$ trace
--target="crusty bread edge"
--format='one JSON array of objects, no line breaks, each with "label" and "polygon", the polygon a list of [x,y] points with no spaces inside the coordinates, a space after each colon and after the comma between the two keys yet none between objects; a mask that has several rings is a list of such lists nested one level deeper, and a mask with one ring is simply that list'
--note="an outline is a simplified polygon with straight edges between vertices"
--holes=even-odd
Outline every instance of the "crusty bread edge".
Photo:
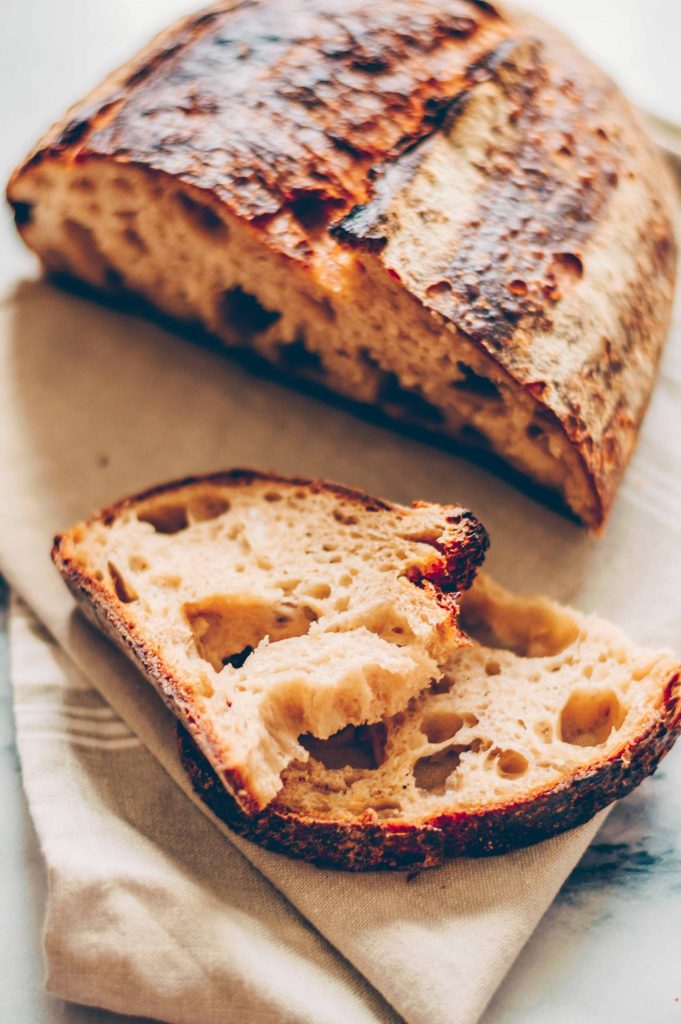
[{"label": "crusty bread edge", "polygon": [[[86,520],[54,538],[50,556],[85,616],[132,660],[193,738],[202,754],[218,773],[223,785],[246,815],[255,815],[262,810],[249,792],[245,779],[238,768],[225,765],[222,743],[206,717],[202,715],[202,704],[195,694],[187,694],[181,683],[164,664],[161,656],[140,637],[133,621],[125,613],[125,606],[119,602],[113,603],[106,587],[86,572],[69,552],[74,533],[96,522],[110,523],[124,510],[165,494],[172,494],[192,485],[247,485],[256,481],[304,487],[312,493],[328,493],[355,502],[367,511],[391,510],[402,507],[340,484],[300,477],[292,477],[254,469],[236,468],[205,475],[192,476],[157,486],[109,505]],[[483,560],[488,544],[487,532],[473,514],[461,507],[462,552],[464,560],[461,590],[470,586],[476,569]],[[452,614],[456,613],[456,604],[448,601],[447,606]]]},{"label": "crusty bread edge", "polygon": [[681,666],[669,659],[660,703],[642,733],[608,757],[599,759],[586,768],[577,769],[550,786],[538,788],[523,798],[434,815],[411,822],[363,820],[347,823],[302,816],[274,804],[251,820],[242,815],[186,731],[178,727],[179,756],[194,788],[212,812],[237,833],[269,849],[328,868],[358,871],[394,869],[401,870],[439,866],[449,856],[475,857],[500,854],[535,844],[584,823],[605,807],[626,795],[654,772],[681,730]]}]

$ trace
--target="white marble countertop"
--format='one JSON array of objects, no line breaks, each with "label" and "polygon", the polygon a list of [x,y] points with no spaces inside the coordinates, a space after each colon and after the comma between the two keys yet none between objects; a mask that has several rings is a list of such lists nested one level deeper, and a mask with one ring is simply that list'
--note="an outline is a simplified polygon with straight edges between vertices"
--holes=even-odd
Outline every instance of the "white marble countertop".
[{"label": "white marble countertop", "polygon": [[[654,777],[614,809],[596,840],[563,889],[511,971],[485,1015],[484,1024],[645,1024],[681,1024],[681,798],[681,749],[676,748]],[[130,54],[151,32],[187,8],[187,0],[4,0],[0,20],[0,100],[4,137],[0,171],[2,180],[43,128],[109,68]],[[40,854],[23,795],[14,741],[6,639],[7,594],[0,581],[0,871],[0,919],[4,925],[0,962],[0,1021],[10,1024],[77,1024],[112,1024],[123,1019],[101,1011],[64,1004],[43,994],[40,937],[46,880]],[[553,0],[526,0],[525,4],[550,16],[605,65],[639,103],[662,117],[681,122],[681,63],[676,49],[681,38],[681,4],[674,0]],[[0,227],[0,292],[18,278],[36,273],[33,260],[16,240],[6,215]]]}]

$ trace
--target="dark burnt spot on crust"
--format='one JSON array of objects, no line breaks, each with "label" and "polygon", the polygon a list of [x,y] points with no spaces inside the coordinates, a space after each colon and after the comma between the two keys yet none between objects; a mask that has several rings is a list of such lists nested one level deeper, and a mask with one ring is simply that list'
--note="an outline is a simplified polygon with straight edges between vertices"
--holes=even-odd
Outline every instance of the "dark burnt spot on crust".
[{"label": "dark burnt spot on crust", "polygon": [[462,509],[448,517],[448,522],[458,527],[458,535],[455,540],[447,542],[430,538],[421,538],[441,555],[426,566],[413,566],[408,574],[411,581],[416,585],[432,591],[440,606],[456,616],[459,610],[458,603],[461,593],[470,587],[478,569],[484,560],[489,544],[489,538],[485,529],[472,512]]},{"label": "dark burnt spot on crust", "polygon": [[492,17],[500,17],[499,12],[495,6],[487,0],[471,0],[472,3],[481,10]]},{"label": "dark burnt spot on crust", "polygon": [[88,119],[79,118],[71,121],[65,126],[60,136],[60,145],[64,147],[76,144],[84,135],[90,127],[90,123]]}]

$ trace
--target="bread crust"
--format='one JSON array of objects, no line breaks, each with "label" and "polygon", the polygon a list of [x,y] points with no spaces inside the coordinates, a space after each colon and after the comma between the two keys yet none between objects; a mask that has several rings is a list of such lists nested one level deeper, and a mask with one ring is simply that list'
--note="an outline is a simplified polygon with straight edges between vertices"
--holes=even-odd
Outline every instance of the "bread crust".
[{"label": "bread crust", "polygon": [[[27,163],[77,152],[79,161],[104,157],[166,173],[210,193],[234,213],[266,230],[265,219],[307,196],[342,211],[369,197],[368,169],[404,151],[437,126],[453,94],[463,88],[467,67],[505,36],[508,30],[491,6],[463,0],[419,0],[416,20],[409,10],[412,0],[381,0],[370,19],[340,0],[315,0],[314,4],[277,0],[254,4],[234,0],[213,5],[169,28],[80,103],[36,146]],[[289,255],[304,261],[306,254],[293,245]],[[275,244],[288,248],[290,242],[280,238]]]},{"label": "bread crust", "polygon": [[[305,268],[317,280],[352,247],[378,272],[399,279],[413,300],[435,321],[472,341],[536,403],[538,412],[563,433],[579,459],[592,498],[584,517],[594,527],[603,523],[636,440],[669,324],[676,264],[671,177],[632,109],[610,80],[544,23],[490,4],[468,0],[382,0],[349,6],[340,0],[235,2],[215,5],[169,29],[79,104],[45,136],[10,181],[7,195],[21,213],[20,182],[40,164],[101,161],[138,167],[161,180],[184,182],[218,209],[228,209],[281,256]],[[446,136],[478,176],[469,197],[470,213],[438,248],[425,218],[420,229],[404,228],[405,214],[418,208],[414,190],[428,176],[427,155]],[[509,112],[503,133],[494,122],[497,106]],[[474,152],[480,136],[486,140],[483,155]]]},{"label": "bread crust", "polygon": [[254,818],[246,818],[223,787],[187,732],[178,726],[178,744],[181,761],[192,782],[193,788],[214,814],[237,833],[269,849],[324,867],[355,871],[427,868],[439,866],[449,856],[475,857],[500,854],[531,845],[586,822],[611,803],[623,797],[654,772],[681,730],[681,687],[678,666],[670,669],[661,704],[644,731],[609,757],[601,759],[560,779],[556,784],[532,792],[521,799],[441,813],[412,822],[371,820],[370,815],[351,823],[301,816],[275,802]]},{"label": "bread crust", "polygon": [[[339,484],[248,469],[236,468],[202,476],[191,477],[155,487],[116,502],[90,517],[87,521],[54,538],[51,556],[70,591],[89,620],[131,659],[195,739],[202,751],[216,763],[224,763],[223,744],[202,709],[194,691],[188,688],[168,669],[159,651],[144,640],[122,602],[113,600],[105,585],[88,572],[73,552],[73,543],[82,531],[95,522],[109,524],[123,511],[164,495],[171,495],[195,484],[205,485],[248,486],[256,481],[304,487],[312,493],[329,493],[356,504],[365,511],[391,510],[400,507]],[[435,597],[455,620],[458,613],[457,597],[471,584],[478,566],[482,563],[489,543],[487,533],[472,513],[460,507],[452,507],[452,523],[456,528],[457,540],[445,548],[438,548],[438,555],[413,582],[417,586],[431,589]],[[246,814],[256,815],[261,808],[251,795],[245,778],[237,766],[229,766],[221,771],[221,780]]]}]

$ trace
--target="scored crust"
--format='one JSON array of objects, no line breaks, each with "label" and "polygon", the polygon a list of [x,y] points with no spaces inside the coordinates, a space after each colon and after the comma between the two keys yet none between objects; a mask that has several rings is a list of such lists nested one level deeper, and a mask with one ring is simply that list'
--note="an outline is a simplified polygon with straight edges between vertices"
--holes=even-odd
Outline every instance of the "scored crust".
[{"label": "scored crust", "polygon": [[[669,321],[674,279],[673,188],[667,170],[636,115],[609,79],[549,27],[516,11],[472,0],[378,0],[370,5],[334,0],[222,3],[181,21],[110,78],[49,132],[11,179],[7,192],[22,234],[52,272],[71,274],[113,294],[135,293],[177,319],[196,320],[230,346],[246,345],[284,369],[468,444],[487,445],[540,484],[559,492],[578,516],[594,527],[603,522],[638,435]],[[189,247],[174,267],[171,250]],[[180,225],[192,221],[190,244]]]},{"label": "scored crust", "polygon": [[[124,530],[143,526],[151,533],[150,522],[168,515],[178,504],[189,510],[189,520],[178,526],[163,524],[152,529],[171,534],[198,523],[191,518],[193,501],[207,502],[208,513],[200,513],[198,528],[202,530],[204,548],[188,550],[189,564],[201,561],[201,551],[211,556],[217,572],[201,580],[193,597],[207,610],[196,613],[211,616],[225,589],[224,570],[231,570],[218,536],[210,533],[212,523],[228,537],[233,514],[226,499],[242,488],[249,493],[246,500],[271,508],[271,498],[286,507],[286,493],[303,502],[318,494],[339,500],[328,529],[340,531],[335,519],[355,521],[346,510],[392,515],[403,525],[401,547],[407,547],[405,567],[391,560],[382,567],[386,575],[358,576],[359,584],[379,582],[378,596],[371,596],[366,608],[380,616],[391,577],[404,586],[393,632],[408,634],[380,641],[381,628],[376,628],[378,642],[382,642],[389,657],[409,649],[423,649],[424,687],[435,671],[437,659],[449,645],[464,641],[457,627],[459,593],[470,584],[488,544],[486,533],[471,513],[457,506],[432,506],[415,502],[412,510],[333,483],[240,469],[192,478],[155,488],[118,502],[54,539],[52,557],[70,590],[90,620],[131,657],[173,712],[184,723],[239,804],[248,814],[258,812],[271,796],[242,762],[215,723],[221,706],[232,709],[232,694],[225,701],[218,683],[224,665],[232,661],[219,655],[217,665],[201,650],[201,633],[195,632],[194,605],[166,565],[157,565],[152,591],[160,575],[169,604],[159,620],[158,610],[145,626],[135,609],[139,593],[150,595],[143,576],[153,565],[142,566],[141,577],[130,577],[133,563],[150,552],[134,540],[119,564],[120,550],[109,551],[108,528],[118,524]],[[239,577],[239,607],[228,605],[221,613],[227,619],[251,604],[258,593],[258,583],[246,573]],[[184,656],[171,655],[162,635],[171,605],[179,625]],[[253,656],[247,656],[249,666],[256,656],[262,657],[260,638],[269,635],[275,619],[269,618],[254,640],[242,640],[231,654],[246,646]],[[347,638],[351,646],[357,631],[353,623],[334,623],[329,632],[315,632],[315,638]],[[264,555],[285,558],[274,546],[269,551],[248,548],[255,567]],[[265,489],[250,497],[251,485],[283,485],[284,498]],[[421,537],[419,527],[445,524],[439,541],[434,534]],[[282,635],[284,638],[301,636],[318,624],[303,618],[302,628]],[[416,610],[424,615],[423,632],[411,637],[407,623],[419,630],[419,621],[408,617]],[[285,565],[268,563],[267,577],[286,572]],[[296,698],[283,696],[282,713],[290,714],[288,703]],[[326,584],[322,596],[333,600],[333,589]],[[400,549],[400,534],[390,540],[393,550]],[[295,604],[296,590],[289,596],[288,616]],[[362,628],[356,643],[373,637]],[[307,527],[321,529],[312,517]],[[277,646],[272,634],[269,652]],[[318,639],[308,648],[313,654]]]}]

